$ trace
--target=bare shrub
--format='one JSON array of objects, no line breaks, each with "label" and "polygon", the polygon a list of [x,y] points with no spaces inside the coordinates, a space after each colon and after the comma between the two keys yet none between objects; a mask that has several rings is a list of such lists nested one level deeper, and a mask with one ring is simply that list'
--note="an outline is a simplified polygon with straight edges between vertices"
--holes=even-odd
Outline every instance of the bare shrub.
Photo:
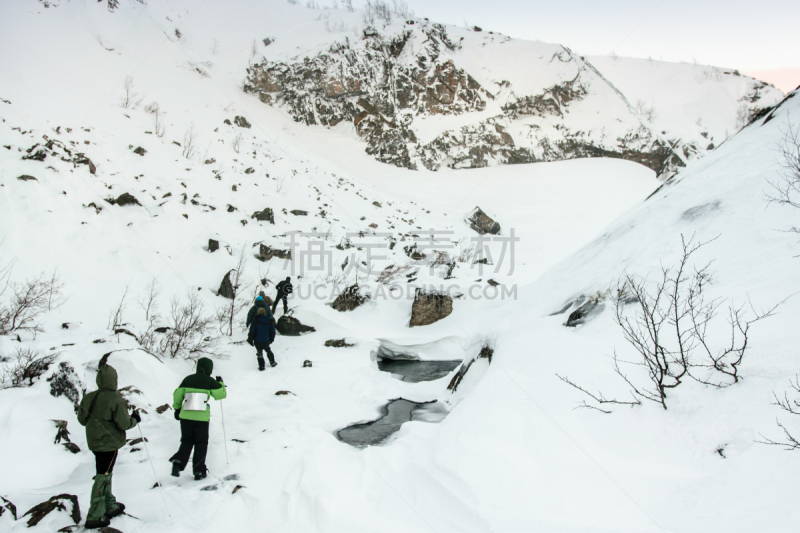
[{"label": "bare shrub", "polygon": [[[794,125],[790,124],[784,133],[784,137],[779,147],[779,152],[783,169],[780,178],[776,181],[769,181],[772,191],[768,196],[770,202],[795,208],[800,210],[800,125]],[[800,234],[800,227],[794,226],[789,231]]]},{"label": "bare shrub", "polygon": [[413,267],[407,264],[405,265],[391,265],[387,267],[377,276],[376,281],[381,284],[388,285],[392,284],[396,279],[403,275]]},{"label": "bare shrub", "polygon": [[391,23],[392,17],[393,12],[390,6],[386,1],[382,0],[373,0],[373,9],[376,17],[381,20],[386,24]]},{"label": "bare shrub", "polygon": [[0,389],[32,386],[35,380],[42,376],[56,359],[56,355],[49,355],[41,356],[39,353],[26,348],[19,347],[9,358],[11,361],[4,366],[0,372]]},{"label": "bare shrub", "polygon": [[158,318],[157,307],[158,309],[158,299],[161,294],[161,288],[158,283],[157,278],[154,276],[140,295],[138,301],[139,305],[145,313],[145,318],[148,322],[152,322]]},{"label": "bare shrub", "polygon": [[652,124],[655,119],[656,115],[655,109],[651,106],[647,106],[645,102],[641,100],[637,100],[634,106],[634,108],[641,119],[646,122]]},{"label": "bare shrub", "polygon": [[243,139],[242,133],[238,133],[234,138],[232,141],[232,147],[236,154],[240,153],[241,144]]},{"label": "bare shrub", "polygon": [[126,324],[124,320],[124,313],[130,303],[126,301],[129,288],[126,284],[124,292],[118,303],[110,309],[107,328],[115,332]]},{"label": "bare shrub", "polygon": [[342,0],[342,4],[343,8],[344,8],[351,12],[354,10],[352,3],[352,0]]},{"label": "bare shrub", "polygon": [[156,351],[161,354],[173,358],[181,358],[195,360],[204,355],[217,355],[212,352],[218,347],[219,337],[214,334],[212,325],[216,318],[206,315],[203,311],[203,305],[198,295],[189,288],[183,300],[175,296],[171,301],[170,311],[167,317],[168,326],[156,345]]},{"label": "bare shrub", "polygon": [[[790,400],[788,393],[785,390],[782,398],[773,392],[773,396],[775,400],[772,404],[793,415],[800,415],[800,379],[796,375],[794,381],[790,380],[790,387],[794,392],[795,398]],[[800,441],[795,437],[791,433],[780,420],[776,420],[777,425],[783,430],[785,440],[781,441],[777,441],[761,436],[763,440],[757,442],[765,444],[782,446],[789,451],[800,449]]]},{"label": "bare shrub", "polygon": [[197,133],[193,123],[191,124],[184,134],[184,140],[182,154],[185,158],[190,159],[195,155],[197,148]]},{"label": "bare shrub", "polygon": [[224,305],[217,308],[216,316],[219,329],[222,335],[230,336],[233,332],[233,325],[236,317],[249,306],[250,302],[247,298],[241,297],[246,290],[243,275],[247,261],[247,245],[243,245],[235,268],[230,271],[230,279],[233,290],[233,297]]},{"label": "bare shrub", "polygon": [[[625,340],[634,348],[637,355],[634,361],[622,361],[614,351],[614,370],[630,388],[633,400],[627,401],[606,398],[602,393],[592,394],[565,377],[558,376],[561,380],[588,395],[599,404],[638,405],[642,399],[660,404],[666,410],[668,392],[690,379],[719,388],[730,386],[741,379],[740,370],[749,342],[751,324],[773,315],[777,305],[765,311],[756,311],[751,304],[749,313],[731,304],[728,309],[728,342],[719,346],[711,341],[710,329],[723,303],[721,299],[707,300],[704,294],[704,287],[713,280],[708,265],[690,270],[690,259],[695,252],[709,242],[693,242],[693,238],[687,240],[681,235],[682,255],[676,267],[662,267],[658,281],[653,285],[645,279],[626,274],[621,277],[612,296],[617,324],[622,328]],[[645,377],[631,377],[621,369],[620,363],[645,369]],[[627,305],[636,305],[633,314],[626,311]],[[579,407],[595,407],[585,403]]]},{"label": "bare shrub", "polygon": [[11,272],[11,264],[5,266],[5,272],[0,271],[0,297],[9,292],[8,302],[0,302],[0,334],[6,334],[17,331],[30,331],[35,333],[42,331],[37,319],[45,312],[60,307],[67,300],[63,295],[64,285],[56,271],[49,275],[41,274],[22,282],[13,282],[9,280]]},{"label": "bare shrub", "polygon": [[160,139],[164,136],[166,129],[164,118],[165,112],[161,111],[156,104],[155,109],[151,112],[152,116],[153,126],[154,132]]},{"label": "bare shrub", "polygon": [[133,78],[131,75],[127,75],[124,80],[123,85],[123,90],[124,92],[121,104],[122,108],[130,108],[135,107],[137,100],[140,102],[139,94],[135,91]]}]

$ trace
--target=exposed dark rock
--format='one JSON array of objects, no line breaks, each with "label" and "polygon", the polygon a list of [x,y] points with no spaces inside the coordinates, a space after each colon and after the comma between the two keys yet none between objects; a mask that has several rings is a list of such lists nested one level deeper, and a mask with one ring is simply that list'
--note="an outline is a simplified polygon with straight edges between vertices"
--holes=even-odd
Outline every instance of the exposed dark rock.
[{"label": "exposed dark rock", "polygon": [[282,395],[293,395],[295,394],[290,391],[284,390],[280,390],[275,393],[275,395],[281,396]]},{"label": "exposed dark rock", "polygon": [[209,239],[208,244],[208,251],[213,253],[214,252],[219,249],[219,241],[213,239]]},{"label": "exposed dark rock", "polygon": [[167,403],[157,407],[156,410],[156,411],[158,414],[162,414],[171,408],[170,404]]},{"label": "exposed dark rock", "polygon": [[38,181],[38,179],[32,176],[23,174],[17,177],[17,180],[24,181]]},{"label": "exposed dark rock", "polygon": [[77,410],[80,400],[85,390],[76,371],[68,362],[63,361],[59,363],[58,370],[51,375],[47,380],[50,384],[50,394],[54,397],[64,396],[72,402],[75,409]]},{"label": "exposed dark rock", "polygon": [[216,159],[212,157],[212,158],[205,160],[204,164],[208,165],[216,162]]},{"label": "exposed dark rock", "polygon": [[304,325],[297,319],[293,317],[285,315],[282,315],[278,320],[276,326],[277,331],[282,335],[287,336],[299,336],[303,333],[317,331],[313,327]]},{"label": "exposed dark rock", "polygon": [[260,211],[254,212],[250,217],[259,221],[266,221],[272,224],[275,224],[274,219],[274,214],[272,209],[267,207]]},{"label": "exposed dark rock", "polygon": [[87,165],[91,174],[96,174],[96,165],[87,157],[81,153],[76,154],[77,158],[73,162],[77,165],[81,165],[79,164]]},{"label": "exposed dark rock", "polygon": [[227,206],[227,212],[233,212],[237,210],[237,208],[229,204]]},{"label": "exposed dark rock", "polygon": [[157,333],[165,333],[171,329],[172,328],[165,326],[161,326],[163,327],[157,327],[153,330]]},{"label": "exposed dark rock", "polygon": [[485,234],[500,234],[500,225],[496,222],[478,207],[476,207],[470,214],[466,220],[471,229],[482,235]]},{"label": "exposed dark rock", "polygon": [[345,289],[342,293],[337,296],[331,305],[334,309],[341,312],[352,311],[367,301],[369,297],[360,293],[358,284],[353,284]]},{"label": "exposed dark rock", "polygon": [[13,503],[1,496],[0,495],[0,499],[3,503],[0,506],[0,519],[5,512],[9,512],[15,522],[17,519],[17,512],[16,507]]},{"label": "exposed dark rock", "polygon": [[345,339],[331,339],[325,341],[324,345],[327,347],[341,348],[354,346],[354,344],[347,343]]},{"label": "exposed dark rock", "polygon": [[143,156],[145,155],[147,151],[143,147],[139,146],[133,150],[134,153],[138,155]]},{"label": "exposed dark rock", "polygon": [[[37,505],[28,510],[21,518],[31,515],[27,522],[28,527],[34,527],[53,510],[69,512],[71,518],[76,525],[81,521],[81,514],[77,496],[69,494],[61,494],[52,497],[48,500]],[[71,505],[71,511],[67,510],[67,505]]]},{"label": "exposed dark rock", "polygon": [[47,158],[47,154],[46,149],[42,148],[34,152],[29,151],[28,154],[22,157],[23,160],[43,161]]},{"label": "exposed dark rock", "polygon": [[240,127],[245,128],[251,128],[251,125],[244,116],[235,116],[234,121],[235,124]]},{"label": "exposed dark rock", "polygon": [[573,327],[585,323],[588,319],[601,313],[604,308],[604,304],[597,298],[590,298],[588,301],[570,313],[569,317],[564,325],[567,327]]},{"label": "exposed dark rock", "polygon": [[225,118],[223,122],[225,123],[224,124],[228,125],[232,125],[232,124],[230,120],[226,118],[226,120]]},{"label": "exposed dark rock", "polygon": [[373,204],[375,206],[379,208],[383,207],[382,206],[378,201],[374,201]]},{"label": "exposed dark rock", "polygon": [[452,298],[448,295],[436,292],[428,292],[421,289],[416,289],[415,295],[415,299],[412,306],[412,314],[409,327],[422,326],[434,323],[448,316],[452,313]]},{"label": "exposed dark rock", "polygon": [[260,244],[259,251],[259,256],[262,261],[267,261],[275,257],[282,259],[286,259],[291,260],[292,258],[291,250],[284,250],[273,248],[267,245]]},{"label": "exposed dark rock", "polygon": [[305,360],[303,364],[304,369],[305,368],[309,368],[313,366],[313,365],[312,361],[308,360]]},{"label": "exposed dark rock", "polygon": [[464,362],[449,383],[447,389],[452,392],[456,392],[457,388],[463,380],[472,365],[476,359],[483,358],[487,359],[490,364],[491,364],[494,352],[494,349],[487,345],[484,345],[476,358],[469,360],[469,362]]},{"label": "exposed dark rock", "polygon": [[253,167],[249,167],[245,170],[245,174],[249,174],[247,175],[254,173],[255,171]]},{"label": "exposed dark rock", "polygon": [[500,283],[499,283],[493,279],[488,279],[487,282],[489,285],[495,287],[500,285]]},{"label": "exposed dark rock", "polygon": [[307,216],[308,214],[308,212],[303,210],[299,210],[295,209],[297,210],[291,210],[290,213],[296,216]]},{"label": "exposed dark rock", "polygon": [[232,284],[230,277],[232,271],[228,271],[224,277],[221,283],[218,291],[218,295],[230,299],[234,299],[235,295],[235,289]]},{"label": "exposed dark rock", "polygon": [[141,205],[139,201],[130,193],[123,193],[115,199],[107,199],[108,203],[115,205],[121,206],[136,205]]}]

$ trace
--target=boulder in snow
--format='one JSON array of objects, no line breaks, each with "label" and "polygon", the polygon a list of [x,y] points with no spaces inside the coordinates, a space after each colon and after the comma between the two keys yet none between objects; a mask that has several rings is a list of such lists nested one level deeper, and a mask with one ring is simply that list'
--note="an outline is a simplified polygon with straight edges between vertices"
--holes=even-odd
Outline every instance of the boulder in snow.
[{"label": "boulder in snow", "polygon": [[260,244],[259,252],[259,256],[262,261],[267,261],[275,257],[282,259],[286,259],[291,260],[292,258],[291,250],[284,250],[273,248],[267,245]]},{"label": "boulder in snow", "polygon": [[[65,493],[53,497],[29,509],[21,518],[29,516],[27,523],[28,527],[34,527],[51,512],[55,510],[65,512],[69,512],[70,517],[75,524],[79,524],[81,519],[81,514],[77,496]],[[70,510],[66,509],[70,505]]]},{"label": "boulder in snow", "polygon": [[133,150],[134,153],[138,155],[143,156],[145,155],[147,151],[143,147],[139,146]]},{"label": "boulder in snow", "polygon": [[235,116],[234,121],[234,123],[238,126],[242,128],[251,128],[251,125],[244,116]]},{"label": "boulder in snow", "polygon": [[354,284],[345,289],[342,293],[338,295],[331,305],[336,310],[340,312],[351,311],[355,309],[367,301],[370,297],[360,294],[358,284]]},{"label": "boulder in snow", "polygon": [[219,241],[213,239],[209,239],[208,244],[208,251],[213,253],[214,252],[219,249]]},{"label": "boulder in snow", "polygon": [[141,205],[139,201],[131,194],[126,192],[122,194],[116,198],[107,199],[108,203],[115,205],[121,206],[136,205]]},{"label": "boulder in snow", "polygon": [[254,212],[250,217],[259,221],[266,221],[272,224],[275,224],[274,218],[274,214],[272,209],[267,207],[260,211]]},{"label": "boulder in snow", "polygon": [[452,298],[446,294],[435,292],[428,292],[421,289],[416,289],[415,298],[412,308],[412,314],[409,327],[428,325],[436,322],[448,316],[452,313]]},{"label": "boulder in snow", "polygon": [[476,207],[464,221],[467,222],[471,229],[482,235],[487,234],[500,234],[500,225],[485,213],[480,207]]},{"label": "boulder in snow", "polygon": [[232,271],[227,272],[222,281],[218,291],[218,295],[232,300],[235,296],[235,289],[232,284],[230,277]]},{"label": "boulder in snow", "polygon": [[22,181],[38,181],[38,179],[33,176],[23,174],[17,177],[17,180]]},{"label": "boulder in snow", "polygon": [[279,333],[284,336],[299,336],[303,333],[310,332],[314,332],[315,328],[303,324],[297,319],[293,317],[285,315],[283,315],[277,320],[276,328]]}]

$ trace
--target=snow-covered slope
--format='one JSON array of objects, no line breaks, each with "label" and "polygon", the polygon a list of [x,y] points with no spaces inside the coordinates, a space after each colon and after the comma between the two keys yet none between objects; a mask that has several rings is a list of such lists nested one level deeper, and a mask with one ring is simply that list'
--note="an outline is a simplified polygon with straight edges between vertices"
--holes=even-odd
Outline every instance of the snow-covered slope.
[{"label": "snow-covered slope", "polygon": [[[94,463],[68,397],[54,395],[71,384],[92,390],[97,361],[108,351],[130,403],[146,410],[141,428],[149,444],[129,443],[120,452],[113,489],[130,513],[111,524],[121,531],[561,531],[777,531],[796,521],[791,488],[797,473],[789,455],[753,442],[759,433],[779,439],[770,392],[783,390],[793,369],[795,298],[784,303],[777,315],[756,325],[740,383],[720,391],[691,383],[671,394],[668,412],[652,404],[605,414],[572,408],[585,397],[556,378],[556,372],[609,395],[626,393],[608,357],[627,348],[609,306],[578,328],[565,328],[564,303],[608,289],[624,270],[645,276],[677,255],[681,234],[718,239],[701,250],[715,260],[710,294],[767,308],[797,291],[795,238],[781,231],[796,224],[793,210],[766,206],[764,192],[781,169],[775,150],[799,104],[797,95],[689,167],[660,189],[653,171],[629,160],[591,159],[459,170],[413,171],[376,162],[345,123],[328,130],[296,123],[283,108],[267,106],[239,87],[253,50],[311,55],[331,44],[322,14],[351,24],[355,15],[262,1],[114,3],[21,0],[5,5],[0,45],[0,229],[0,269],[12,262],[11,279],[17,283],[57,269],[68,301],[41,316],[42,332],[21,331],[0,338],[3,370],[9,370],[18,347],[56,357],[47,371],[30,386],[0,389],[0,495],[17,506],[18,515],[57,494],[76,495],[85,515]],[[193,363],[143,351],[149,327],[169,325],[172,299],[182,306],[193,295],[209,318],[231,302],[217,293],[221,280],[245,256],[241,293],[247,302],[263,282],[294,275],[293,316],[317,330],[299,337],[279,336],[273,347],[280,365],[260,374],[237,315],[233,335],[219,335],[216,320],[208,335],[219,337],[215,369],[230,387],[224,404],[227,441],[223,443],[220,406],[214,405],[208,481],[169,478],[167,460],[178,446],[179,430],[170,410],[158,413]],[[376,419],[387,402],[398,397],[417,402],[437,400],[435,409],[416,416],[382,445],[356,449],[335,438],[339,428]],[[416,383],[401,381],[376,367],[381,341],[431,360],[464,359],[465,364],[439,380]],[[501,224],[500,237],[517,236],[513,273],[500,241],[488,243],[495,264],[482,267],[457,259],[477,235],[463,219],[477,205]],[[414,288],[424,284],[451,287],[453,314],[431,325],[408,328]],[[399,298],[377,296],[352,312],[337,312],[329,295],[355,282],[387,292],[386,267],[395,267]],[[276,257],[264,262],[259,244],[286,251],[292,230],[300,253],[322,240],[332,272],[306,270]],[[423,253],[447,252],[449,261],[432,269],[411,264],[411,247],[430,229],[451,231]],[[32,530],[53,531],[73,524],[68,512],[53,511]],[[161,291],[155,321],[140,306],[154,277]],[[80,453],[73,454],[56,442],[54,420],[64,420]],[[379,244],[370,276],[346,268],[367,259],[367,247]],[[518,289],[514,297],[488,299],[491,280]],[[124,76],[131,75],[138,105],[122,107]],[[0,513],[0,529],[29,530],[8,511]],[[124,294],[127,303],[116,334],[109,320]],[[514,69],[499,60],[480,82]],[[492,360],[477,356],[486,341],[495,345]],[[140,205],[118,205],[122,193],[132,194]],[[330,339],[346,339],[351,347],[326,347]],[[274,223],[253,216],[270,207]],[[456,391],[447,386],[468,365]],[[209,239],[220,241],[221,249],[209,252]],[[166,128],[158,137],[156,115]],[[153,489],[157,475],[165,492]]]}]

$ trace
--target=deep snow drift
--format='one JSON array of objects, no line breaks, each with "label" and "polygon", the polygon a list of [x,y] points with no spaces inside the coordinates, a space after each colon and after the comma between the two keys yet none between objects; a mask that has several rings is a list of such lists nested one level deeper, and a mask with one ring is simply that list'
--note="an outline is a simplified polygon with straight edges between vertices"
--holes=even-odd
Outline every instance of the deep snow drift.
[{"label": "deep snow drift", "polygon": [[[667,411],[652,402],[607,413],[574,408],[590,398],[556,378],[556,373],[613,398],[629,392],[613,368],[613,353],[633,359],[606,294],[622,273],[654,277],[680,254],[680,234],[711,242],[698,252],[697,266],[714,259],[708,295],[767,308],[800,291],[797,267],[796,210],[767,204],[768,185],[782,173],[777,149],[800,110],[796,91],[770,116],[760,118],[660,187],[653,171],[630,161],[595,159],[463,170],[409,171],[374,161],[349,127],[310,128],[240,90],[253,39],[271,35],[304,53],[330,43],[320,12],[280,2],[121,2],[113,13],[102,2],[18,2],[4,6],[0,123],[0,268],[12,262],[14,283],[57,269],[68,301],[40,318],[43,331],[0,336],[0,356],[24,347],[56,358],[46,373],[29,386],[0,389],[0,496],[15,504],[18,515],[57,494],[75,494],[85,515],[94,462],[68,397],[52,395],[53,376],[71,376],[78,388],[93,389],[97,362],[108,351],[130,403],[145,410],[141,429],[148,443],[131,442],[120,451],[113,490],[130,513],[111,522],[120,531],[624,531],[784,531],[799,520],[792,489],[799,473],[794,455],[755,441],[782,438],[775,417],[794,430],[798,425],[771,404],[773,391],[781,395],[796,370],[798,300],[789,297],[771,318],[754,325],[740,383],[720,390],[691,381],[669,393]],[[221,407],[213,404],[207,481],[169,478],[167,458],[177,449],[179,432],[170,409],[158,413],[193,363],[143,351],[140,343],[150,324],[140,303],[155,276],[160,290],[157,327],[170,321],[170,300],[195,296],[207,317],[230,305],[217,288],[241,257],[245,258],[240,295],[248,303],[265,278],[270,286],[291,273],[297,286],[291,314],[317,331],[275,340],[277,367],[260,373],[237,315],[232,335],[220,335],[216,320],[208,334],[220,337],[214,367],[230,387],[223,404],[227,442],[223,442]],[[388,402],[398,399],[435,408],[414,410],[380,446],[353,447],[336,438],[339,429],[380,419]],[[452,286],[452,313],[431,325],[409,328],[414,293],[403,288],[430,284]],[[493,265],[472,265],[476,233],[464,219],[477,205],[501,225],[500,238],[517,237],[513,270],[502,241],[487,242]],[[377,358],[391,352],[398,358],[463,362],[441,379],[402,381],[379,367]],[[384,291],[350,312],[335,311],[331,295],[355,282]],[[691,95],[652,94],[658,120],[674,119],[682,97],[703,107],[710,96],[702,89]],[[596,298],[599,311],[575,328],[563,326],[577,297]],[[631,60],[619,59],[605,76],[624,93],[645,90],[630,81]],[[73,524],[70,505],[45,517],[33,530],[52,531]],[[321,240],[327,252],[325,270],[313,270],[300,253]],[[131,72],[139,106],[121,107],[123,78]],[[715,140],[736,122],[731,110],[715,110]],[[55,442],[55,420],[64,420],[78,454]],[[516,297],[488,299],[494,283],[516,288]],[[28,530],[6,510],[0,516],[3,531]],[[433,268],[411,264],[415,252],[443,260]],[[373,246],[373,275],[355,270]],[[109,321],[128,287],[117,334]],[[695,113],[669,126],[695,132]],[[287,251],[296,230],[293,264],[271,253]],[[148,453],[165,491],[155,489]],[[119,205],[123,192],[134,196],[139,204]],[[710,332],[716,342],[726,336],[725,325]],[[163,118],[167,131],[159,137],[155,117]],[[450,231],[427,240],[428,230]],[[385,295],[393,284],[401,298]],[[209,252],[209,238],[221,246]]]}]

